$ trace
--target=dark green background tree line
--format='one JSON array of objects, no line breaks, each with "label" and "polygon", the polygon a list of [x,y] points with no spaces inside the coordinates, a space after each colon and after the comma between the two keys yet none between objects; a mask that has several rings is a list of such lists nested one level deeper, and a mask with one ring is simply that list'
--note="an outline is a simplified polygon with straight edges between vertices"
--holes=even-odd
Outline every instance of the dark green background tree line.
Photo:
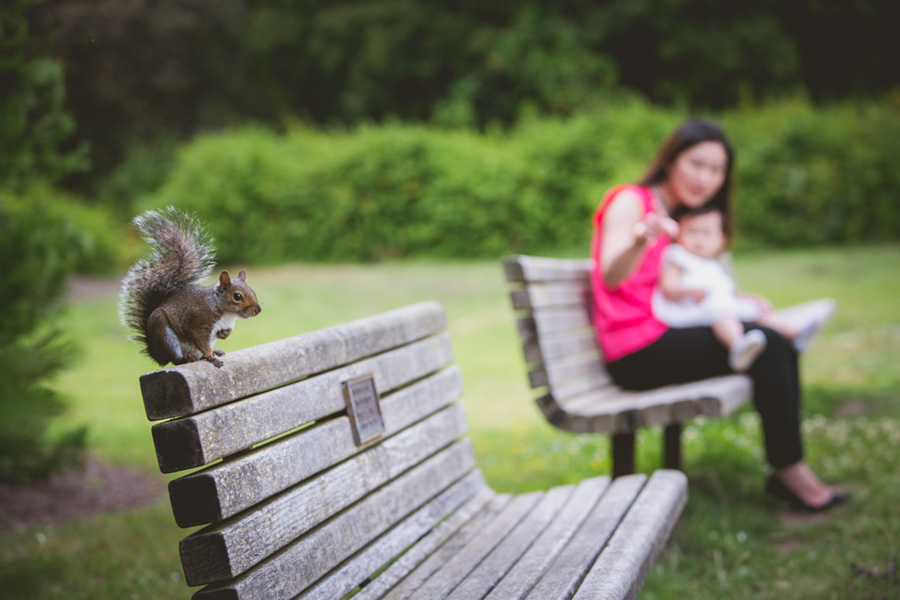
[{"label": "dark green background tree line", "polygon": [[715,0],[568,0],[475,2],[470,0],[44,0],[32,3],[28,13],[36,43],[46,45],[63,67],[67,93],[66,106],[79,126],[73,141],[89,142],[93,161],[92,182],[123,161],[130,148],[164,138],[184,139],[198,131],[253,120],[277,125],[288,114],[322,126],[394,119],[477,126],[513,123],[525,105],[546,114],[567,115],[623,90],[638,92],[656,104],[680,104],[695,110],[719,109],[803,90],[819,101],[882,93],[898,85],[897,48],[888,0],[722,2]]}]

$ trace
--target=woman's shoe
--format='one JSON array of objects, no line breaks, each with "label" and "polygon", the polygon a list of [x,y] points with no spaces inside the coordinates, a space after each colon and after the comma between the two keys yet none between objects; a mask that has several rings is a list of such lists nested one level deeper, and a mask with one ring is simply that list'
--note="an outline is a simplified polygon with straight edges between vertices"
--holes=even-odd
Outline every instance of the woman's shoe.
[{"label": "woman's shoe", "polygon": [[827,502],[819,506],[813,506],[808,504],[801,498],[797,495],[773,474],[768,479],[766,485],[766,491],[772,495],[786,501],[795,509],[814,513],[818,512],[822,512],[849,500],[849,494],[836,492],[833,492],[832,498]]}]

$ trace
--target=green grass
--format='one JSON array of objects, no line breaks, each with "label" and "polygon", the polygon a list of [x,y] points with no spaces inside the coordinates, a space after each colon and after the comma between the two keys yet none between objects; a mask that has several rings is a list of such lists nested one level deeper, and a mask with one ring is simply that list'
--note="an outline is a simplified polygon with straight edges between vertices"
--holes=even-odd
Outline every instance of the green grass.
[{"label": "green grass", "polygon": [[[727,419],[693,423],[685,429],[685,467],[690,480],[690,501],[666,549],[649,576],[641,598],[898,598],[900,586],[854,571],[854,564],[883,568],[900,556],[900,519],[895,505],[900,494],[900,473],[896,467],[900,435],[900,287],[900,245],[758,254],[737,257],[737,268],[743,287],[784,305],[819,296],[836,297],[840,310],[803,362],[806,408],[804,427],[810,464],[825,478],[854,492],[853,502],[825,516],[802,517],[791,514],[761,492],[765,474],[758,419],[750,407]],[[223,349],[236,349],[328,326],[421,300],[436,299],[445,305],[457,359],[467,388],[464,401],[480,466],[494,489],[521,493],[610,471],[608,440],[604,436],[572,435],[551,428],[541,418],[527,386],[512,316],[498,262],[434,263],[415,261],[361,266],[292,265],[274,269],[250,268],[249,277],[265,308],[259,318],[240,322]],[[176,541],[185,534],[174,523],[165,502],[124,514],[101,516],[58,527],[40,527],[0,540],[0,587],[4,598],[189,598],[181,574]],[[139,393],[138,376],[152,368],[118,326],[114,296],[77,301],[67,312],[64,326],[81,344],[79,358],[57,384],[71,399],[70,421],[89,424],[90,451],[99,458],[156,472],[155,456]],[[647,430],[639,435],[638,468],[648,472],[660,465],[660,432]]]}]

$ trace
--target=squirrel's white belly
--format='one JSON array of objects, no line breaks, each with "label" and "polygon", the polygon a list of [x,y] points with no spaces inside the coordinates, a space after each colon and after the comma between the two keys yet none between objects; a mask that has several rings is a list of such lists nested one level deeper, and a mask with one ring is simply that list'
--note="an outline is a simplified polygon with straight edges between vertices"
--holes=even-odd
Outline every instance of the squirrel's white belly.
[{"label": "squirrel's white belly", "polygon": [[[218,332],[223,331],[228,331],[229,335],[236,322],[238,315],[234,314],[223,315],[218,321],[216,321],[210,330],[209,345],[213,348],[218,340],[229,336],[220,337]],[[203,354],[200,349],[190,342],[186,340],[179,340],[173,333],[174,341],[178,342],[181,348],[182,355],[187,358],[199,359]]]},{"label": "squirrel's white belly", "polygon": [[226,330],[230,333],[239,317],[236,313],[230,313],[220,317],[218,321],[213,326],[210,333],[210,346],[213,347],[218,339],[223,339],[228,336],[219,337],[218,332]]}]

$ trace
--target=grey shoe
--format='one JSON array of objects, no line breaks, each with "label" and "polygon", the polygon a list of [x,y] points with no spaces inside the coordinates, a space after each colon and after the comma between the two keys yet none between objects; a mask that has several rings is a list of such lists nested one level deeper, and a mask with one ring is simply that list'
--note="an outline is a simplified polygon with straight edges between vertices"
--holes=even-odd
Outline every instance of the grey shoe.
[{"label": "grey shoe", "polygon": [[750,330],[743,335],[734,345],[729,352],[729,364],[734,371],[742,373],[747,371],[760,354],[765,350],[767,342],[765,335],[761,330]]}]

